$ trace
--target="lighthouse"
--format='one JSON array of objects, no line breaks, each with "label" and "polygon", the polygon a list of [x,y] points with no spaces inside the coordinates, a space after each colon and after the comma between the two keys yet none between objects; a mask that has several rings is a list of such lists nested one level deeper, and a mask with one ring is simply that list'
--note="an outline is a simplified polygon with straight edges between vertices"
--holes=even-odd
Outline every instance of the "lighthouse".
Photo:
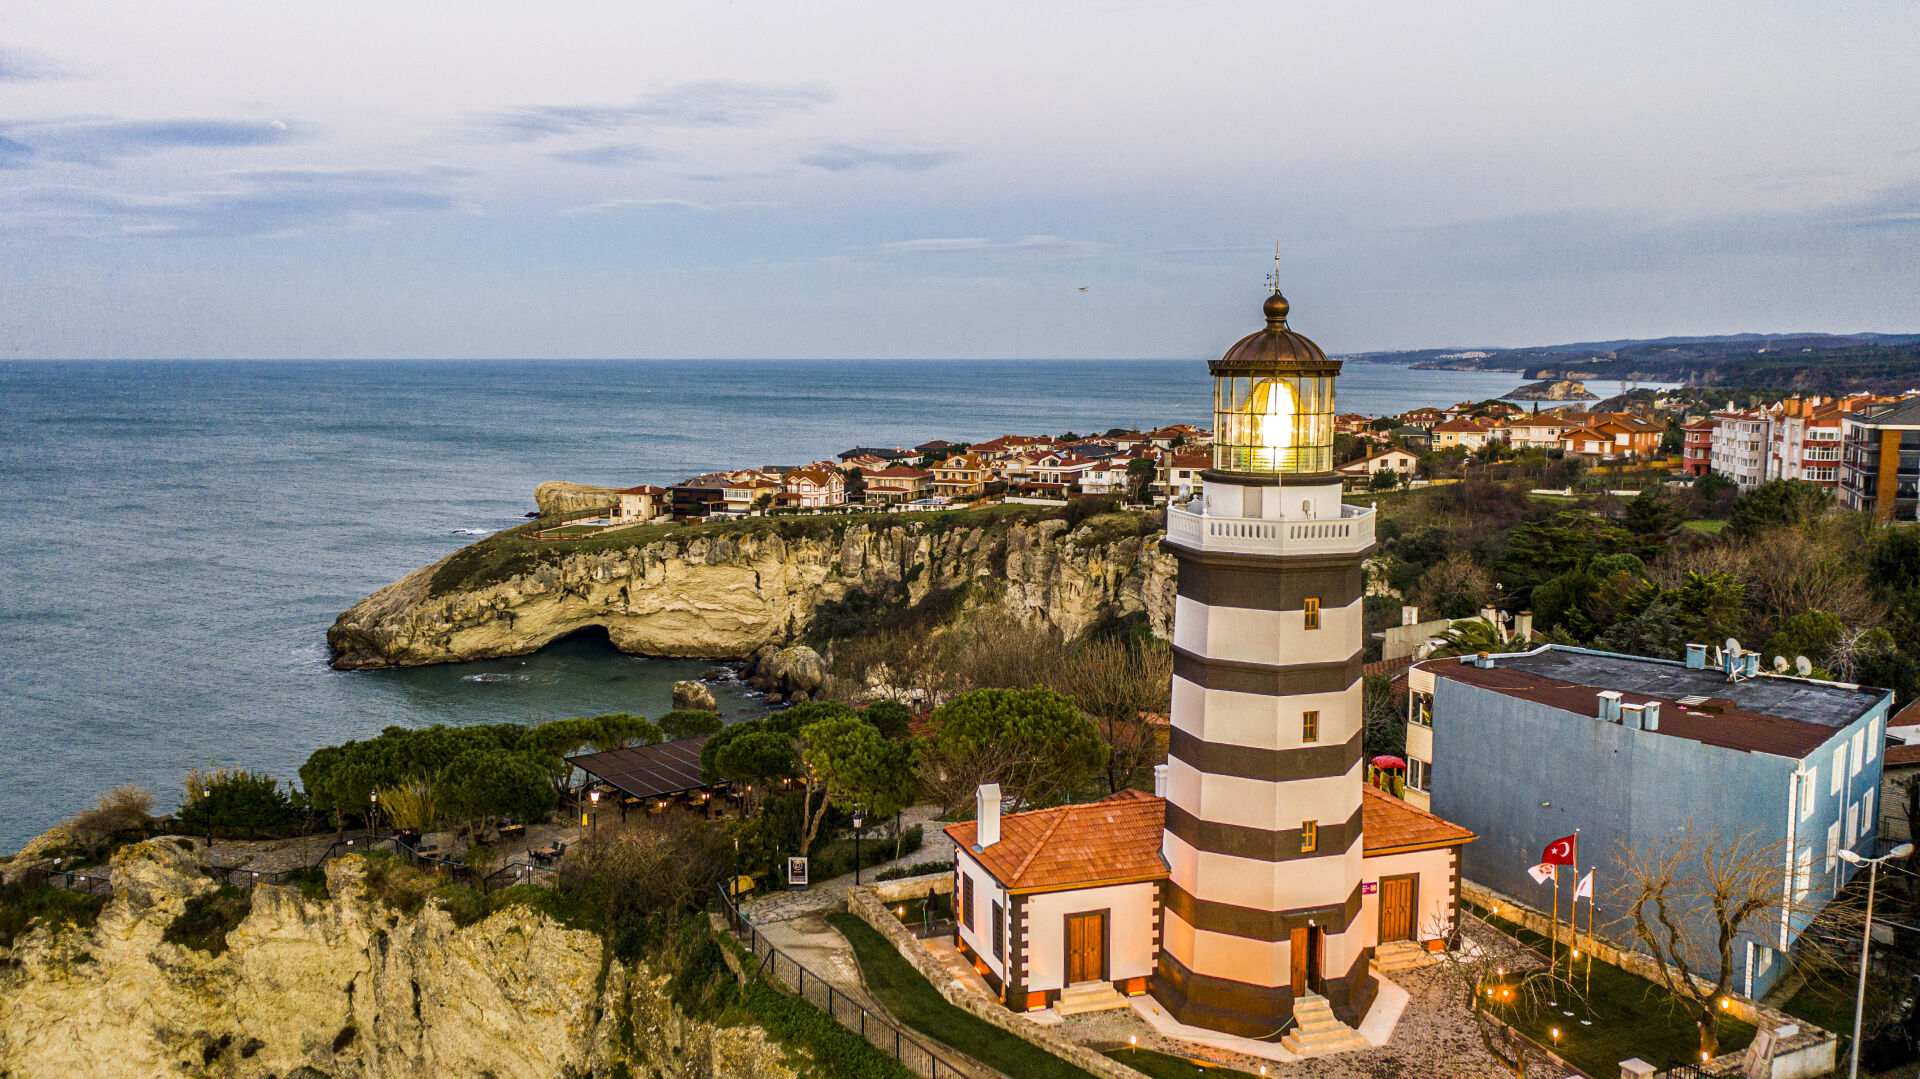
[{"label": "lighthouse", "polygon": [[1340,478],[1333,472],[1334,383],[1342,365],[1288,325],[1290,306],[1276,282],[1263,307],[1265,324],[1208,365],[1214,382],[1214,458],[1193,498],[1169,506],[1165,547],[1178,561],[1170,738],[1162,851],[1171,875],[1162,886],[1160,949],[1151,991],[1179,1021],[1248,1037],[1279,1035],[1299,1005],[1320,996],[1339,1018],[1356,1023],[1373,1000],[1370,935],[1362,924],[1362,563],[1374,546],[1375,512],[1342,503]]}]

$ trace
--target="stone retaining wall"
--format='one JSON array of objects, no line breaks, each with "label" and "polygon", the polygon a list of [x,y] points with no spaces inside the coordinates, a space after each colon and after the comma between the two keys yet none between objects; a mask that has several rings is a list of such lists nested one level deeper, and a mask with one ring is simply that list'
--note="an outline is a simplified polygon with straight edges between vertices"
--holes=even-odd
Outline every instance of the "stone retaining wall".
[{"label": "stone retaining wall", "polygon": [[950,870],[881,882],[872,885],[871,889],[881,904],[900,902],[904,900],[921,898],[934,894],[951,894],[954,886],[954,875]]},{"label": "stone retaining wall", "polygon": [[[875,889],[885,885],[850,888],[847,898],[848,910],[882,934],[950,1003],[970,1014],[1023,1039],[1094,1074],[1109,1079],[1140,1079],[1140,1073],[1057,1033],[1014,1014],[995,1001],[981,996],[956,980],[911,932],[891,912]],[[904,884],[908,881],[884,882],[888,885]],[[950,889],[952,876],[944,874]],[[929,876],[908,880],[927,881]],[[913,896],[902,894],[893,898],[908,898]]]}]

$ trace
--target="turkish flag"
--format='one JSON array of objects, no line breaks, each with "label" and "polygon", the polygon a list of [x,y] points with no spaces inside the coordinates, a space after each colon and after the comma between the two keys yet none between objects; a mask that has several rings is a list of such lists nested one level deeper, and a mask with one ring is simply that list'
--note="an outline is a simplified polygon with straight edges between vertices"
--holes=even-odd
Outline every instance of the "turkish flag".
[{"label": "turkish flag", "polygon": [[1563,837],[1549,844],[1542,853],[1541,860],[1542,864],[1567,865],[1574,865],[1577,851],[1577,834]]}]

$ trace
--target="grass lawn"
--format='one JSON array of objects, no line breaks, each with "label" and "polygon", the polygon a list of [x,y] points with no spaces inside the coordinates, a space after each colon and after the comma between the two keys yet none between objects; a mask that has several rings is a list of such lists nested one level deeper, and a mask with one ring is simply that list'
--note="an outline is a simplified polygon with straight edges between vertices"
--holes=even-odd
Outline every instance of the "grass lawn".
[{"label": "grass lawn", "polygon": [[1018,1077],[1060,1077],[1064,1079],[1093,1079],[1090,1073],[949,1003],[880,933],[850,913],[832,914],[829,921],[852,945],[868,988],[899,1022],[1008,1075]]},{"label": "grass lawn", "polygon": [[1572,504],[1581,501],[1578,495],[1543,494],[1530,492],[1527,497],[1531,501],[1558,504]]},{"label": "grass lawn", "polygon": [[[1781,1010],[1797,1018],[1830,1031],[1851,1036],[1857,988],[1857,970],[1836,970],[1819,971],[1809,975],[1805,985],[1781,1006]],[[1898,984],[1879,970],[1869,971],[1864,1014],[1866,1028],[1870,1029],[1896,1005],[1900,989]]]},{"label": "grass lawn", "polygon": [[1190,1079],[1197,1076],[1206,1076],[1210,1079],[1257,1078],[1250,1073],[1226,1067],[1131,1047],[1109,1050],[1105,1055],[1154,1079]]},{"label": "grass lawn", "polygon": [[1683,523],[1681,527],[1694,531],[1707,534],[1717,534],[1726,527],[1727,522],[1723,520],[1690,520]]},{"label": "grass lawn", "polygon": [[[1591,965],[1591,988],[1584,1003],[1572,995],[1560,996],[1558,1006],[1528,1010],[1516,1006],[1498,1008],[1495,1014],[1541,1045],[1551,1047],[1567,1061],[1591,1076],[1617,1076],[1620,1061],[1636,1056],[1657,1066],[1698,1058],[1698,1038],[1693,1024],[1662,987],[1618,968],[1594,961]],[[1719,1027],[1720,1054],[1744,1050],[1756,1034],[1753,1026],[1723,1013]],[[1509,921],[1474,912],[1544,957],[1548,940]],[[1574,988],[1585,989],[1587,966],[1583,958]],[[1550,1032],[1557,1027],[1561,1036],[1556,1040]]]}]

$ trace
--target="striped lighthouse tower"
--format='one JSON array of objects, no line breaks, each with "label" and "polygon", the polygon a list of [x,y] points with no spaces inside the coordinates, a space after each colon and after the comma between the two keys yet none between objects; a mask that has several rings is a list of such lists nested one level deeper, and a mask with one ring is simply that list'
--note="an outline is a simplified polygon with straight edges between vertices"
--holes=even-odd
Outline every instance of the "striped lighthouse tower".
[{"label": "striped lighthouse tower", "polygon": [[1178,561],[1170,747],[1163,851],[1172,873],[1164,887],[1161,951],[1152,991],[1183,1022],[1250,1037],[1275,1035],[1309,994],[1325,998],[1337,1016],[1355,1023],[1375,992],[1361,925],[1362,560],[1374,545],[1374,510],[1342,504],[1340,479],[1332,470],[1334,382],[1341,365],[1287,325],[1289,306],[1276,283],[1264,306],[1265,328],[1241,340],[1209,368],[1215,380],[1214,461],[1192,499],[1169,506],[1166,546]]}]

